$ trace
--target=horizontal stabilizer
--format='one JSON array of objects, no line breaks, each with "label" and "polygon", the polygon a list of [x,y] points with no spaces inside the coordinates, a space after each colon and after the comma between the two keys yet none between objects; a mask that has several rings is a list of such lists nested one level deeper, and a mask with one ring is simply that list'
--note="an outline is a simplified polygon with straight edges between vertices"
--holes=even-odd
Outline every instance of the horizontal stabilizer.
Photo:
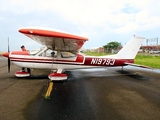
[{"label": "horizontal stabilizer", "polygon": [[130,63],[125,63],[125,65],[128,65],[138,67],[143,68],[152,69],[152,70],[156,68],[150,68],[152,67],[142,65]]}]

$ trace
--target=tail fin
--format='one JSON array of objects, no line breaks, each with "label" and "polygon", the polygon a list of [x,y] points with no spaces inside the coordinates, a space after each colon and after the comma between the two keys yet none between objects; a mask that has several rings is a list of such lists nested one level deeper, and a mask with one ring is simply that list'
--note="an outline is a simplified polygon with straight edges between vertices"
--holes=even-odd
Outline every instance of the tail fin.
[{"label": "tail fin", "polygon": [[134,36],[120,51],[116,54],[116,58],[125,59],[134,59],[139,50],[140,47],[142,43],[145,38],[143,37]]}]

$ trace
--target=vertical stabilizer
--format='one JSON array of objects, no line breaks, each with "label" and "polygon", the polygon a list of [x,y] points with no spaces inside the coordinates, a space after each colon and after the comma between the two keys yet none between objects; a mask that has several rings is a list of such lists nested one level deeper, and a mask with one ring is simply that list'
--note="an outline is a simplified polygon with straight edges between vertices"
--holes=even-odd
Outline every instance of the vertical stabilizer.
[{"label": "vertical stabilizer", "polygon": [[125,59],[134,59],[138,52],[142,43],[145,38],[143,37],[133,36],[133,37],[120,51],[116,54],[116,58]]}]

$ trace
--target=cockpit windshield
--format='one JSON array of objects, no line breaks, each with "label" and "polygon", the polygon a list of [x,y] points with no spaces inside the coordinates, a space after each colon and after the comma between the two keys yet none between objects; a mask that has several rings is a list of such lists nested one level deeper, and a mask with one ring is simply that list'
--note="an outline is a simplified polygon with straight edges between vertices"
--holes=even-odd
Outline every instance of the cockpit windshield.
[{"label": "cockpit windshield", "polygon": [[37,50],[33,50],[29,51],[30,55],[35,55],[39,53],[42,49],[35,49]]}]

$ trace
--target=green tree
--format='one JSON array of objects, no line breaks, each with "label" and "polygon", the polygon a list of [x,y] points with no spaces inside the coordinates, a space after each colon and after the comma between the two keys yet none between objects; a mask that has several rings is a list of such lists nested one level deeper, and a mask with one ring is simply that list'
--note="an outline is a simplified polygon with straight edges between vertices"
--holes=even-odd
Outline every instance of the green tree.
[{"label": "green tree", "polygon": [[107,52],[111,52],[113,50],[117,50],[117,48],[122,46],[121,43],[114,41],[116,42],[110,42],[103,46]]}]

